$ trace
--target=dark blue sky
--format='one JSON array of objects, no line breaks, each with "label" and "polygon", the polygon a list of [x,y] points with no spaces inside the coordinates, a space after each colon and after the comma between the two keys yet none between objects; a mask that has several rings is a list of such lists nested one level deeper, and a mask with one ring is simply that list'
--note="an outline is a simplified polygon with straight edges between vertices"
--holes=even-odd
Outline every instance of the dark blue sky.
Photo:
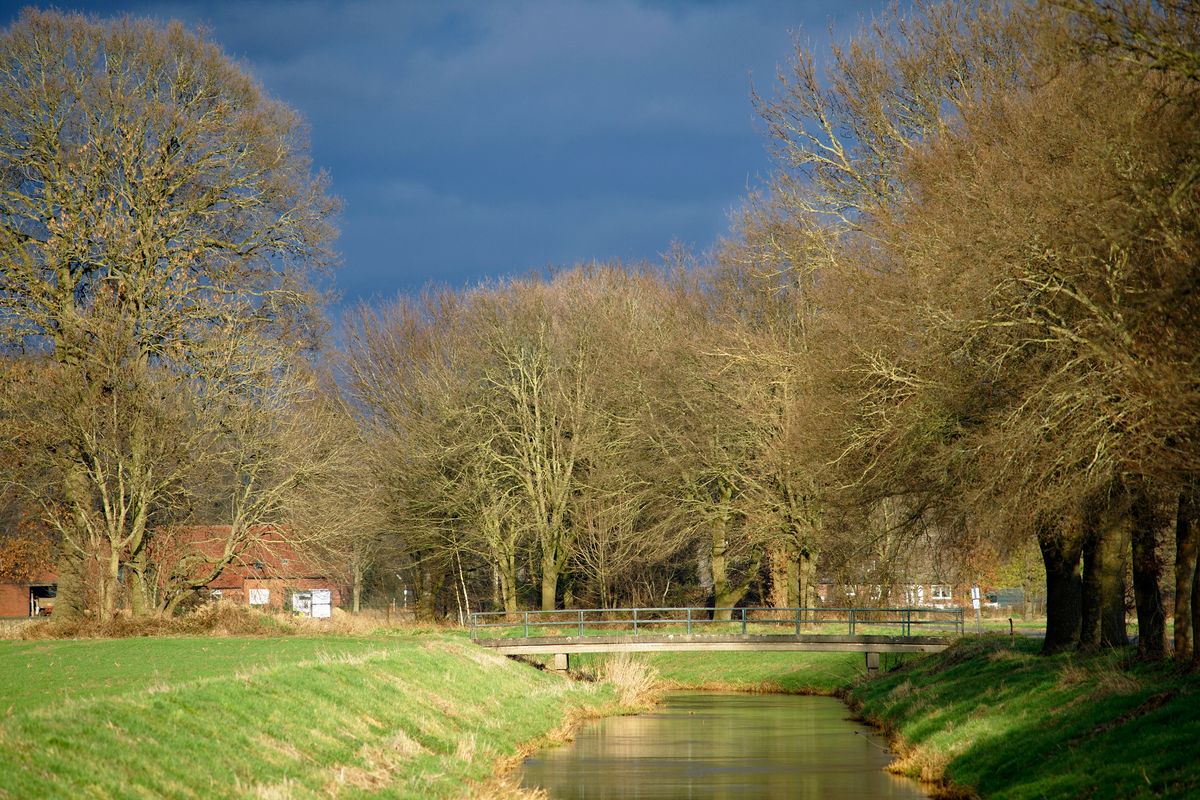
[{"label": "dark blue sky", "polygon": [[[771,167],[749,97],[751,82],[769,93],[776,69],[790,59],[793,33],[822,50],[831,24],[840,39],[883,5],[875,0],[792,2],[634,2],[630,0],[548,0],[412,2],[381,0],[243,0],[239,2],[106,2],[59,0],[53,6],[105,14],[125,12],[205,24],[229,54],[243,61],[274,95],[301,111],[311,124],[314,162],[331,173],[334,192],[345,200],[339,247],[344,262],[336,283],[346,302],[412,291],[431,281],[455,284],[594,259],[656,259],[675,240],[704,251],[727,229],[729,212]],[[5,25],[27,3],[5,4]]]}]

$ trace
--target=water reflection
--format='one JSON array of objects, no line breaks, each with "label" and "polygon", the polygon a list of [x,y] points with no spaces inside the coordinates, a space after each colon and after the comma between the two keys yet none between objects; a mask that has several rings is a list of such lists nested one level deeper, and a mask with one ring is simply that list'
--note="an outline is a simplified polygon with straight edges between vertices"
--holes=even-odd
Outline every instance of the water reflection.
[{"label": "water reflection", "polygon": [[834,698],[792,696],[691,693],[674,695],[651,713],[630,717],[608,718],[582,728],[572,744],[539,753],[524,763],[523,786],[545,788],[553,798],[598,800],[613,798],[924,798],[916,783],[887,774],[883,769],[891,759],[883,740],[847,718],[846,707]]}]

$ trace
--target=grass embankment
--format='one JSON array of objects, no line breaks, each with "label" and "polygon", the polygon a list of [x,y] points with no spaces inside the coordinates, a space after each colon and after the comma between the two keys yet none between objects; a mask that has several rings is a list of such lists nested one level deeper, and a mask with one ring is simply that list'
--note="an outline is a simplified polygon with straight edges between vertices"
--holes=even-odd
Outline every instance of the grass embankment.
[{"label": "grass embankment", "polygon": [[908,661],[902,667],[875,680],[860,682],[849,693],[849,701],[870,721],[880,725],[896,737],[897,772],[940,783],[939,795],[999,798],[1119,798],[1200,796],[1200,769],[1196,744],[1200,737],[1200,677],[1178,673],[1171,664],[1139,664],[1129,650],[1082,657],[1071,653],[1047,658],[1037,654],[1041,642],[992,636],[965,640],[945,652]]},{"label": "grass embankment", "polygon": [[461,635],[426,631],[372,636],[166,637],[80,641],[0,641],[0,797],[407,797],[436,798],[478,793],[493,777],[498,764],[521,755],[518,743],[543,744],[567,720],[613,710],[615,693],[608,685],[573,682],[479,650]]},{"label": "grass embankment", "polygon": [[[636,655],[637,661],[649,667],[657,674],[659,687],[664,690],[695,690],[827,695],[837,694],[847,685],[865,673],[865,659],[861,653],[771,652],[670,652]],[[572,655],[572,670],[594,673],[613,656],[601,655]]]}]

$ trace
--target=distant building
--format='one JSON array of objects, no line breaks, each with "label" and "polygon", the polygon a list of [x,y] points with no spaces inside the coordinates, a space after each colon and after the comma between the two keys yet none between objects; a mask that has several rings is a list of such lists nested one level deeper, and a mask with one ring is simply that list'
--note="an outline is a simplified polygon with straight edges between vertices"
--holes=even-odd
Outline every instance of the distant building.
[{"label": "distant building", "polygon": [[[284,610],[318,618],[329,617],[333,608],[341,605],[344,594],[340,582],[302,555],[277,532],[269,531],[260,535],[199,591],[207,598],[218,599],[265,609]],[[0,581],[0,618],[24,618],[51,615],[57,588],[57,573],[45,572],[25,581]],[[178,556],[204,556],[194,567],[196,576],[203,576],[207,564],[215,563],[223,551],[230,531],[229,526],[190,526],[173,530],[170,545]]]},{"label": "distant building", "polygon": [[0,618],[13,618],[47,616],[52,613],[56,594],[57,574],[46,572],[34,576],[27,580],[0,582]]},{"label": "distant building", "polygon": [[[276,532],[269,532],[260,536],[213,580],[204,587],[212,597],[260,608],[283,609],[318,618],[330,616],[332,608],[341,606],[343,595],[340,583],[302,555]],[[228,530],[227,526],[193,527],[196,537],[195,546],[208,556],[215,558]]]},{"label": "distant building", "polygon": [[876,584],[840,584],[825,580],[817,583],[817,594],[821,604],[829,606],[866,606],[877,607],[882,605],[944,609],[971,607],[971,585],[934,582],[897,584],[888,586]]}]

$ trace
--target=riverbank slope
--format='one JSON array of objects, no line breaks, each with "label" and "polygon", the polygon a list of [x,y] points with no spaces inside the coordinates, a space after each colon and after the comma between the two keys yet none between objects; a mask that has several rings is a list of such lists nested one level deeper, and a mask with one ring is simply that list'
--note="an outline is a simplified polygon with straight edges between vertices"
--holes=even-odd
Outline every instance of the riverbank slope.
[{"label": "riverbank slope", "polygon": [[1200,676],[1178,672],[1171,664],[1138,664],[1132,651],[1109,652],[1087,657],[1069,653],[1046,658],[1037,654],[1041,642],[995,636],[966,639],[942,653],[913,659],[876,679],[859,681],[847,693],[847,699],[866,719],[890,732],[900,757],[893,770],[940,785],[941,796],[1001,798],[1184,798],[1200,796],[1200,763],[1196,756],[1200,735]]},{"label": "riverbank slope", "polygon": [[490,780],[498,764],[517,756],[520,744],[536,744],[571,719],[613,711],[615,694],[608,685],[567,680],[480,650],[460,634],[427,631],[362,636],[168,637],[86,640],[0,641],[0,781],[0,798],[91,796],[127,796],[299,798],[341,796],[459,797]]},{"label": "riverbank slope", "polygon": [[[678,691],[683,690],[815,695],[840,695],[845,687],[865,674],[864,656],[859,653],[785,652],[667,652],[637,654],[635,658],[655,672],[660,691]],[[614,656],[605,654],[572,655],[572,669],[587,673],[595,673]]]}]

